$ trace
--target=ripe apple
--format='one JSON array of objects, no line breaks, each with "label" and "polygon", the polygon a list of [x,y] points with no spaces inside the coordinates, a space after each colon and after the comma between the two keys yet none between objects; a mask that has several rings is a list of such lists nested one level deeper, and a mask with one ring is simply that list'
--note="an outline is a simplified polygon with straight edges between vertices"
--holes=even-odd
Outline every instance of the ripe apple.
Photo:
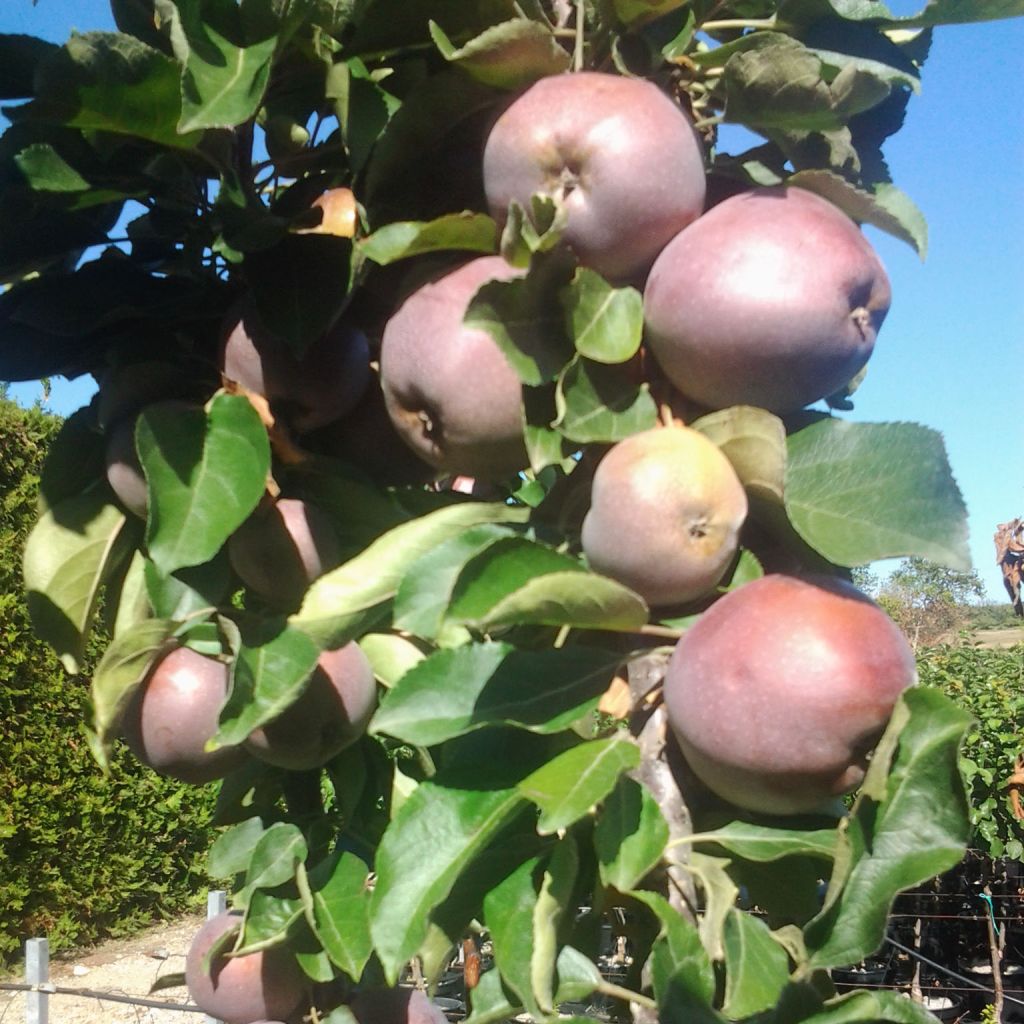
[{"label": "ripe apple", "polygon": [[224,776],[247,760],[242,747],[222,747],[213,751],[206,751],[206,744],[217,731],[219,714],[227,695],[228,667],[221,661],[202,655],[187,647],[177,647],[155,664],[133,696],[121,723],[122,735],[137,758],[158,772],[191,783],[205,783]]},{"label": "ripe apple", "polygon": [[245,743],[246,749],[259,759],[283,768],[296,771],[318,768],[362,736],[375,709],[377,696],[374,674],[367,658],[354,641],[339,649],[326,651],[321,654],[307,687],[290,707],[270,722],[250,734]]},{"label": "ripe apple", "polygon": [[306,978],[289,950],[277,947],[236,957],[217,954],[208,970],[203,968],[203,961],[213,944],[230,930],[240,925],[243,916],[238,911],[226,911],[208,920],[195,935],[186,958],[186,982],[191,999],[208,1015],[227,1024],[249,1024],[260,1019],[286,1018],[298,1007],[307,988]]},{"label": "ripe apple", "polygon": [[360,1024],[446,1024],[446,1018],[441,1008],[432,1003],[422,990],[410,988],[372,989],[357,993],[350,1005],[350,1010]]},{"label": "ripe apple", "polygon": [[644,431],[615,444],[598,465],[591,489],[591,505],[582,526],[582,548],[592,568],[629,586],[652,605],[676,604],[693,600],[711,591],[723,576],[737,552],[739,531],[749,510],[746,493],[726,455],[706,436],[686,426],[670,426]]},{"label": "ripe apple", "polygon": [[705,196],[704,153],[689,116],[655,85],[647,81],[599,72],[581,72],[547,77],[536,82],[510,104],[497,119],[488,135],[483,154],[484,187],[492,215],[503,221],[513,199],[529,211],[531,195],[541,193],[562,200],[568,214],[564,238],[582,262],[614,281],[642,278],[664,245],[702,213]]},{"label": "ripe apple", "polygon": [[488,332],[463,324],[464,313],[477,290],[489,280],[507,280],[523,273],[496,256],[476,258],[423,284],[405,299],[384,327],[380,361],[381,385],[388,412],[399,435],[424,461],[444,472],[491,479],[512,474],[529,463],[523,440],[522,392],[520,379]]},{"label": "ripe apple", "polygon": [[260,320],[252,300],[243,300],[231,313],[225,326],[221,354],[221,367],[224,377],[268,399],[273,411],[297,431],[306,432],[343,416],[357,404],[370,379],[369,348],[365,334],[345,321],[340,321],[307,349],[300,359],[296,357],[283,339],[273,334]]},{"label": "ripe apple", "polygon": [[[147,483],[137,451],[135,441],[135,434],[139,412],[117,422],[109,432],[105,454],[107,479],[117,498],[128,511],[142,519],[146,519],[148,507]],[[161,407],[184,412],[198,408],[197,404],[173,399],[154,403],[146,408]]]},{"label": "ripe apple", "polygon": [[228,541],[228,553],[232,566],[246,585],[270,604],[290,610],[298,606],[310,582],[338,564],[341,556],[336,532],[329,516],[317,506],[296,498],[281,498],[271,503],[262,504],[237,530]]},{"label": "ripe apple", "polygon": [[877,605],[847,582],[824,576],[793,577],[779,574],[766,576],[730,592],[705,611],[678,643],[666,671],[664,694],[669,723],[691,768],[715,794],[738,806],[770,815],[812,812],[861,785],[870,753],[884,730],[900,693],[916,681],[915,657],[902,633]]},{"label": "ripe apple", "polygon": [[783,415],[839,391],[860,371],[872,353],[878,331],[891,303],[890,283],[881,262],[855,223],[829,201],[802,188],[761,188],[725,200],[679,234],[662,251],[651,270],[644,291],[645,341],[667,377],[684,395],[710,408],[748,403]]}]

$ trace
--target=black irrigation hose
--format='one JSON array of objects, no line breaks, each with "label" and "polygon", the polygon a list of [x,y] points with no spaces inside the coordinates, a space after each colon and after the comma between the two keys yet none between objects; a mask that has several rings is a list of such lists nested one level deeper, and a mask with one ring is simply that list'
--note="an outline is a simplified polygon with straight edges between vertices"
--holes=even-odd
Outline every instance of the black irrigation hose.
[{"label": "black irrigation hose", "polygon": [[[994,998],[995,994],[994,990],[983,984],[955,972],[944,966],[933,961],[916,951],[886,936],[885,942],[906,953],[927,965],[966,985],[982,991]],[[1004,994],[1002,1000],[1020,1006],[1024,1006],[1024,1001],[1015,998]]]},{"label": "black irrigation hose", "polygon": [[95,990],[64,987],[53,985],[49,983],[30,984],[26,983],[8,983],[0,982],[0,990],[33,993],[68,995],[137,1005],[153,1008],[202,1013],[202,1009],[195,1005],[145,999]]}]

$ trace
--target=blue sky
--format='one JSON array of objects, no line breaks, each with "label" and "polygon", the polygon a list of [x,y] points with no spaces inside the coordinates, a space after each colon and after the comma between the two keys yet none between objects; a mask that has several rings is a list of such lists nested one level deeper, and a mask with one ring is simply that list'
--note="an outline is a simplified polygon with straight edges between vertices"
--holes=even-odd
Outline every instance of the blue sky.
[{"label": "blue sky", "polygon": [[[1021,415],[1024,336],[1024,117],[1020,103],[1024,18],[1007,21],[939,28],[923,76],[923,94],[912,99],[904,129],[887,143],[885,151],[895,182],[917,202],[928,219],[931,239],[928,259],[923,264],[907,246],[869,228],[868,233],[889,270],[895,299],[850,417],[865,421],[913,420],[943,433],[954,470],[968,507],[973,561],[994,601],[1005,598],[991,540],[996,524],[1024,513],[1024,422]],[[26,32],[62,43],[72,30],[115,28],[105,0],[2,0],[0,32]],[[49,405],[59,412],[69,412],[89,397],[87,383],[57,381]],[[20,400],[31,402],[39,395],[39,385],[25,384],[12,389]],[[918,5],[912,0],[900,0],[893,9],[910,14]]]}]

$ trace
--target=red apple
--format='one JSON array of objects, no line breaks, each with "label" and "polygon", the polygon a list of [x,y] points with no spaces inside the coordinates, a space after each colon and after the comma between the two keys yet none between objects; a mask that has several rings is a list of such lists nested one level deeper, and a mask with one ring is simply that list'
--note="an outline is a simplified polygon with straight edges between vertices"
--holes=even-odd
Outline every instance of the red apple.
[{"label": "red apple", "polygon": [[400,436],[425,462],[447,473],[492,479],[514,473],[529,463],[523,440],[522,392],[520,379],[488,332],[464,325],[463,319],[468,305],[480,286],[491,280],[507,280],[523,273],[496,256],[480,257],[425,283],[408,296],[384,327],[381,351],[381,384],[388,412]]},{"label": "red apple", "polygon": [[304,432],[324,425],[346,414],[358,403],[370,379],[368,342],[363,332],[342,320],[309,347],[300,358],[295,356],[285,341],[268,330],[260,320],[251,300],[245,300],[233,311],[226,324],[221,356],[221,366],[224,377],[268,399],[273,411],[297,431]]},{"label": "red apple", "polygon": [[270,722],[250,734],[245,744],[246,748],[259,759],[289,770],[307,770],[321,766],[363,735],[376,706],[377,691],[373,671],[365,655],[354,641],[341,648],[323,652],[305,690],[289,708]]},{"label": "red apple", "polygon": [[300,499],[282,498],[274,502],[262,505],[237,529],[228,542],[229,559],[237,574],[250,589],[275,606],[292,609],[298,605],[309,584],[320,575],[339,564],[340,550],[336,533],[330,517],[318,507]]},{"label": "red apple", "polygon": [[442,1010],[431,1002],[424,991],[410,988],[372,989],[358,993],[349,1006],[359,1024],[446,1024],[446,1018]]},{"label": "red apple", "polygon": [[885,728],[901,692],[916,681],[915,657],[903,634],[876,604],[845,581],[819,576],[769,575],[730,592],[705,611],[677,644],[665,677],[664,694],[669,723],[691,768],[715,794],[741,807],[767,814],[789,814],[815,811],[861,784],[869,756]]},{"label": "red apple", "polygon": [[227,1024],[249,1024],[260,1019],[288,1017],[299,1005],[307,988],[305,977],[291,953],[287,949],[276,947],[236,957],[216,955],[209,969],[204,969],[203,960],[216,941],[241,923],[242,915],[235,911],[227,911],[208,920],[196,934],[186,958],[186,982],[191,998],[206,1014]]},{"label": "red apple", "polygon": [[177,647],[158,661],[135,693],[121,723],[123,737],[137,758],[158,772],[191,783],[204,783],[222,777],[246,761],[242,747],[223,747],[213,751],[206,751],[206,743],[217,733],[219,714],[227,696],[228,667],[221,661],[202,655],[187,647]]},{"label": "red apple", "polygon": [[670,381],[687,397],[713,409],[745,403],[785,414],[839,391],[860,371],[872,353],[878,331],[890,306],[890,285],[882,263],[855,223],[832,203],[802,188],[758,189],[726,200],[679,233],[664,249],[653,266],[644,290],[645,342]]},{"label": "red apple", "polygon": [[503,221],[513,199],[529,211],[531,195],[539,192],[562,200],[568,216],[564,237],[582,262],[615,281],[641,278],[670,239],[702,213],[705,195],[704,151],[688,115],[655,85],[647,81],[598,72],[579,72],[540,79],[512,102],[497,119],[488,136],[483,155],[484,187],[493,216]]}]

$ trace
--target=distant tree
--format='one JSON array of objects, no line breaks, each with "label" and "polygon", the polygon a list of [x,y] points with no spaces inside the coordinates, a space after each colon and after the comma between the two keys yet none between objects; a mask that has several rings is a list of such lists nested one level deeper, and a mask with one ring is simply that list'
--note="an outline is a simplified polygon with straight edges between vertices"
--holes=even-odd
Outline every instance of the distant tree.
[{"label": "distant tree", "polygon": [[966,571],[956,570],[937,565],[919,557],[911,557],[902,561],[878,590],[878,601],[904,631],[914,647],[933,642],[966,622],[973,602],[984,597],[985,591],[983,583],[975,570]]}]

